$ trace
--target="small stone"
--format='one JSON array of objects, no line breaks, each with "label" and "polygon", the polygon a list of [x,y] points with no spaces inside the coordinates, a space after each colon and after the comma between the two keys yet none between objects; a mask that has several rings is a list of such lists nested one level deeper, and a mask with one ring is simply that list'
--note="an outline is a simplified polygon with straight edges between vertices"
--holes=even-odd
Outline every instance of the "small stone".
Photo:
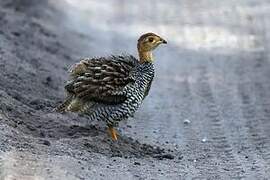
[{"label": "small stone", "polygon": [[174,156],[171,154],[165,154],[164,153],[163,158],[168,159],[174,159]]},{"label": "small stone", "polygon": [[158,155],[154,157],[157,158],[160,160],[166,159],[170,159],[171,160],[175,158],[174,155],[170,154],[161,154],[163,155]]},{"label": "small stone", "polygon": [[185,125],[186,123],[186,125],[191,123],[192,122],[188,119],[186,119],[182,122],[184,122]]},{"label": "small stone", "polygon": [[45,137],[45,133],[44,132],[40,132],[40,137]]},{"label": "small stone", "polygon": [[207,142],[207,138],[203,138],[202,141],[203,143]]},{"label": "small stone", "polygon": [[181,156],[178,157],[178,160],[182,160],[183,158],[182,154]]},{"label": "small stone", "polygon": [[141,165],[141,163],[136,161],[135,160],[134,165]]},{"label": "small stone", "polygon": [[49,146],[51,145],[50,141],[46,140],[44,140],[43,143],[44,145]]},{"label": "small stone", "polygon": [[13,32],[12,34],[15,36],[19,37],[21,34],[18,32]]},{"label": "small stone", "polygon": [[23,121],[17,121],[17,124],[20,125],[24,123]]}]

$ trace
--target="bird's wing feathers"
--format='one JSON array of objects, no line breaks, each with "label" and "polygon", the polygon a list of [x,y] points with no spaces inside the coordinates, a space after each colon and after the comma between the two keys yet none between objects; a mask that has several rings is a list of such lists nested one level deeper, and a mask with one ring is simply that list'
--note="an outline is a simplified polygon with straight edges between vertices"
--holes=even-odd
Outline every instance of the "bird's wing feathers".
[{"label": "bird's wing feathers", "polygon": [[74,65],[70,70],[71,80],[67,84],[65,88],[68,92],[76,95],[76,97],[87,100],[87,99],[105,103],[119,103],[125,100],[124,87],[128,84],[134,82],[131,75],[132,71],[136,64],[136,59],[131,56],[113,56],[108,58],[85,59]]}]

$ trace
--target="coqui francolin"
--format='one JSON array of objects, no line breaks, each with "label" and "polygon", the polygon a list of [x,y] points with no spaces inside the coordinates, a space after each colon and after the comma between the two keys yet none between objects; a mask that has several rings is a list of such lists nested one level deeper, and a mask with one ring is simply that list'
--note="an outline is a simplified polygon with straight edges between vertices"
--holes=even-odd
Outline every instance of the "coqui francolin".
[{"label": "coqui francolin", "polygon": [[87,58],[82,60],[71,67],[70,71],[70,79],[66,84],[65,89],[67,93],[67,96],[64,102],[55,109],[59,112],[64,112],[69,111],[87,114],[90,120],[96,120],[105,121],[108,127],[111,136],[113,140],[117,140],[117,133],[114,127],[118,126],[118,122],[133,115],[149,92],[154,75],[154,68],[152,51],[161,44],[168,44],[165,40],[159,36],[153,33],[145,33],[138,40],[137,46],[139,55],[139,61],[133,55],[123,55],[95,58]]}]

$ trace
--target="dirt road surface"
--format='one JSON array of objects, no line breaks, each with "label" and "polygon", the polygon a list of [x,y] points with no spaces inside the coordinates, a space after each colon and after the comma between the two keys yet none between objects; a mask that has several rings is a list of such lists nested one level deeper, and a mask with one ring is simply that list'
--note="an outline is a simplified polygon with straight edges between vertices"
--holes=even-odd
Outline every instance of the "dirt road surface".
[{"label": "dirt road surface", "polygon": [[[0,179],[9,180],[86,179],[237,179],[270,179],[270,59],[269,52],[270,36],[270,3],[266,0],[230,0],[222,1],[206,0],[192,1],[188,0],[150,1],[119,1],[81,1],[77,0],[39,1],[32,0],[21,2],[17,0],[0,1]],[[52,111],[55,106],[64,99],[64,83],[67,79],[67,69],[82,57],[103,56],[122,53],[136,54],[136,42],[139,35],[149,31],[157,33],[168,41],[168,45],[159,48],[155,53],[156,76],[150,94],[134,117],[122,122],[118,130],[121,135],[119,142],[112,142],[108,136],[104,124],[97,122],[89,122],[86,116],[73,114],[59,114]]]}]

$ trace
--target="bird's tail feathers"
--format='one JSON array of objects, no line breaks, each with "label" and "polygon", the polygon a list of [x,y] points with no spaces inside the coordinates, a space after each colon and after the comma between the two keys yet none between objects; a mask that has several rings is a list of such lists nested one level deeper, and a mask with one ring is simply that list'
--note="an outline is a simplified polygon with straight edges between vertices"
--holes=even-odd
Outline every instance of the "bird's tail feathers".
[{"label": "bird's tail feathers", "polygon": [[68,111],[68,107],[69,107],[71,103],[74,98],[74,96],[72,95],[68,95],[68,97],[66,97],[65,101],[56,107],[53,111],[56,112],[64,113],[64,112]]},{"label": "bird's tail feathers", "polygon": [[83,101],[82,99],[78,98],[74,95],[68,95],[64,102],[54,109],[54,112],[58,112],[63,113],[68,111],[73,112],[90,112],[92,107],[97,103],[90,101]]}]

